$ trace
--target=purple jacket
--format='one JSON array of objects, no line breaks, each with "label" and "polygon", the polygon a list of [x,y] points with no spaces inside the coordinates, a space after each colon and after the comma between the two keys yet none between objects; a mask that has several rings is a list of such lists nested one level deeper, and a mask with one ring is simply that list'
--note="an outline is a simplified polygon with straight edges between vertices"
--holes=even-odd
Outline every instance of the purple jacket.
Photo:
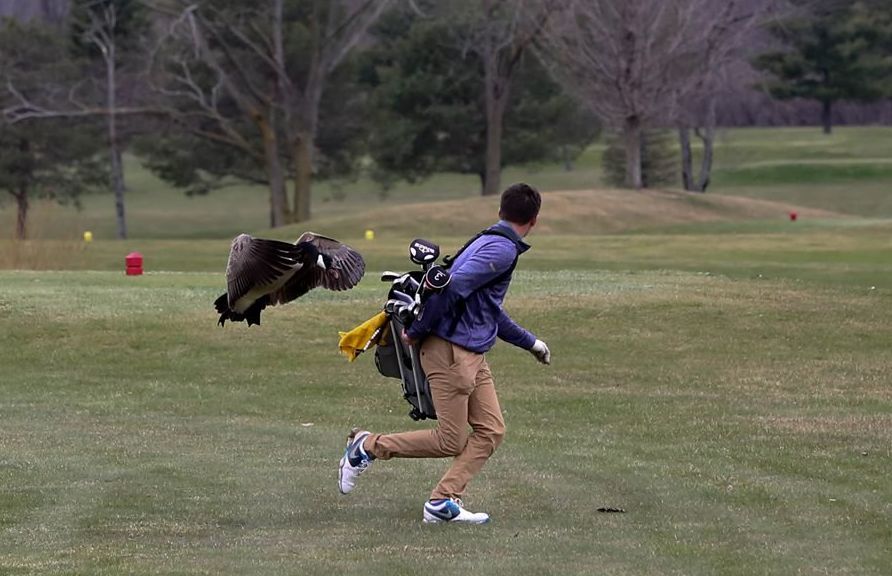
[{"label": "purple jacket", "polygon": [[[518,252],[522,253],[530,248],[510,226],[507,222],[501,221],[491,228],[498,228],[516,241],[497,235],[485,235],[480,237],[457,257],[450,269],[452,277],[445,291],[430,296],[420,314],[407,331],[409,336],[417,340],[429,334],[433,334],[471,351],[481,353],[488,351],[495,343],[497,337],[524,349],[531,349],[537,337],[513,321],[501,308],[511,280],[510,275],[490,287],[483,287],[504,273],[511,267]],[[450,333],[461,300],[465,300],[465,310]]]}]

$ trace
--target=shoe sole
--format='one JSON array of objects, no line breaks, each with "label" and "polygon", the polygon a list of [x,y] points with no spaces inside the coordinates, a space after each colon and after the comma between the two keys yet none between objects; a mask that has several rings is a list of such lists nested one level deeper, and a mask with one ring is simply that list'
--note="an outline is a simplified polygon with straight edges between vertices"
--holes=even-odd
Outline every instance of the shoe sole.
[{"label": "shoe sole", "polygon": [[491,518],[489,516],[484,520],[478,521],[456,520],[448,520],[439,518],[431,514],[425,513],[423,516],[423,523],[428,524],[459,524],[478,525],[490,523]]},{"label": "shoe sole", "polygon": [[433,519],[423,518],[423,523],[428,524],[455,524],[478,525],[489,524],[491,519],[487,518],[486,520],[480,521],[463,521],[449,520]]},{"label": "shoe sole", "polygon": [[346,459],[346,453],[345,456],[341,458],[339,465],[338,484],[338,489],[341,495],[346,495],[351,491],[344,491],[342,487],[342,482],[343,470]]},{"label": "shoe sole", "polygon": [[339,463],[338,488],[341,495],[346,495],[353,490],[344,491],[342,487],[342,483],[343,469],[347,459],[347,451],[355,438],[356,434],[360,432],[360,428],[354,426],[348,434],[346,443],[347,447],[344,454]]}]

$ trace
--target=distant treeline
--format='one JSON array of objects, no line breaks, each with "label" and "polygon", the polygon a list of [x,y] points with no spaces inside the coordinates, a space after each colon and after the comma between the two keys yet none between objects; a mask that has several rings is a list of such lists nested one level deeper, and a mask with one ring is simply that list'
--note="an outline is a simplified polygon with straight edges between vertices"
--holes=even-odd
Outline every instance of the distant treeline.
[{"label": "distant treeline", "polygon": [[47,22],[58,23],[63,21],[69,12],[70,4],[70,0],[0,0],[0,17],[9,17],[24,21],[28,21],[34,19],[39,19]]},{"label": "distant treeline", "polygon": [[[750,82],[737,84],[723,94],[717,113],[717,125],[728,127],[814,126],[820,122],[820,104],[802,99],[780,101],[767,96],[758,86],[758,75],[753,75]],[[0,0],[0,18],[9,17],[25,21],[36,19],[56,23],[64,21],[69,12],[71,0]],[[839,125],[892,125],[892,101],[863,103],[859,102],[843,102],[833,113],[833,123]],[[763,34],[754,33],[752,41],[754,46],[767,44]],[[759,1],[743,0],[743,6],[757,6]]]},{"label": "distant treeline", "polygon": [[885,0],[223,0],[0,0],[0,35],[0,188],[18,204],[18,237],[25,237],[29,200],[40,196],[73,203],[83,190],[105,186],[114,192],[119,238],[127,237],[123,153],[135,154],[159,177],[190,194],[205,194],[237,180],[268,188],[271,227],[310,219],[313,182],[369,177],[383,194],[397,181],[419,181],[441,171],[476,175],[483,195],[499,194],[504,167],[554,161],[572,169],[574,159],[602,132],[606,132],[605,172],[614,185],[633,188],[673,186],[704,193],[710,185],[716,130],[723,126],[819,126],[829,135],[835,124],[888,124],[892,118],[892,5]]}]

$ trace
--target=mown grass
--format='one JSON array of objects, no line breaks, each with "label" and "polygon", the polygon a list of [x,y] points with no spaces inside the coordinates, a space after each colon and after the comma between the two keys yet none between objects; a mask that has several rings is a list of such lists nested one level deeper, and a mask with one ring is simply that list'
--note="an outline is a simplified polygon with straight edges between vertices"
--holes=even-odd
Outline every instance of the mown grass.
[{"label": "mown grass", "polygon": [[790,162],[771,165],[757,165],[725,170],[720,173],[720,178],[717,183],[729,186],[747,185],[751,186],[770,185],[801,185],[819,183],[847,183],[865,180],[892,180],[892,163],[885,165],[878,164],[860,165],[853,163],[838,165],[827,163],[812,165]]},{"label": "mown grass", "polygon": [[[533,235],[534,250],[525,255],[524,261],[541,270],[573,270],[656,271],[670,269],[702,274],[722,275],[735,279],[784,279],[797,282],[815,282],[866,289],[892,285],[892,224],[885,220],[840,219],[790,222],[778,219],[774,221],[708,223],[673,227],[663,230],[620,235]],[[132,250],[141,250],[147,271],[212,272],[223,274],[228,256],[229,240],[176,240],[96,241],[90,244],[44,241],[24,244],[0,242],[0,254],[18,255],[21,261],[29,261],[31,252],[37,252],[43,259],[38,269],[95,270],[113,271],[123,276],[125,255]],[[349,236],[339,237],[362,252],[370,270],[403,269],[407,263],[407,245],[416,235],[425,236],[440,244],[443,254],[453,253],[467,238],[463,236],[425,235],[422,230],[379,235],[374,241]],[[1,260],[0,268],[16,267]]]},{"label": "mown grass", "polygon": [[776,129],[750,129],[723,131],[716,149],[716,164],[711,191],[720,193],[783,201],[832,211],[869,217],[889,217],[892,213],[892,167],[889,163],[892,153],[892,133],[885,127],[846,127],[835,130],[832,135],[824,135],[814,128]]},{"label": "mown grass", "polygon": [[[405,266],[403,239],[385,238],[361,245],[373,272],[351,293],[313,292],[302,301],[265,313],[262,327],[216,326],[211,302],[222,290],[226,243],[157,241],[148,276],[126,277],[120,272],[0,272],[0,572],[15,574],[454,574],[885,574],[890,564],[892,397],[888,384],[892,288],[888,226],[830,225],[781,229],[772,233],[738,234],[730,230],[631,236],[533,236],[534,249],[524,257],[506,306],[511,314],[549,342],[555,358],[552,367],[539,367],[527,353],[501,343],[490,355],[508,426],[507,440],[466,495],[469,506],[491,512],[495,522],[482,528],[432,527],[420,523],[420,505],[447,462],[423,460],[376,463],[349,498],[338,495],[334,481],[344,434],[355,424],[382,431],[414,428],[395,381],[377,376],[370,356],[348,364],[336,351],[337,331],[355,326],[380,308],[384,292],[373,271]],[[625,514],[599,514],[599,506],[623,506]],[[118,244],[97,242],[89,248],[113,253]]]}]

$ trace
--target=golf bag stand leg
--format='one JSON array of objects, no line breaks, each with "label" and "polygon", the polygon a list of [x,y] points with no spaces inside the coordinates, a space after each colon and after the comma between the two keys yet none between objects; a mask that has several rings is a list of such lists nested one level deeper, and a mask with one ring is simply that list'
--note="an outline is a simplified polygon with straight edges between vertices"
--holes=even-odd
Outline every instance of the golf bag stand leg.
[{"label": "golf bag stand leg", "polygon": [[[400,326],[394,318],[391,318],[390,324],[392,337],[394,340],[394,346],[397,357],[401,380],[403,385],[404,392],[408,392],[412,384],[408,379],[408,375],[406,371],[404,354],[400,340],[401,336],[401,331]],[[410,349],[409,359],[412,366],[412,374],[416,396],[416,400],[420,407],[421,397],[421,392],[419,386],[420,371],[416,347],[412,346]],[[426,418],[419,408],[413,407],[409,415],[412,419],[417,421]]]},{"label": "golf bag stand leg", "polygon": [[426,418],[423,412],[423,397],[421,388],[424,377],[420,363],[419,350],[419,344],[413,344],[410,348],[410,356],[415,387],[416,396],[419,406],[416,410],[418,412],[420,419]]}]

